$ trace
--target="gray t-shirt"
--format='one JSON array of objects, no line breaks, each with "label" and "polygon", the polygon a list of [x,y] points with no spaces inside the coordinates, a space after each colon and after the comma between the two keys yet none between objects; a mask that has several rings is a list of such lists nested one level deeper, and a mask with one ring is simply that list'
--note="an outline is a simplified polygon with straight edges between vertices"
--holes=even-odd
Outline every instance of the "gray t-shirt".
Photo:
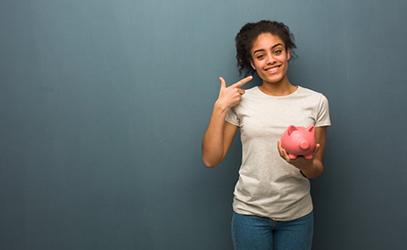
[{"label": "gray t-shirt", "polygon": [[313,208],[310,192],[310,181],[300,173],[299,169],[288,163],[279,155],[277,148],[277,142],[286,128],[290,125],[307,127],[311,125],[318,127],[331,125],[327,98],[322,94],[300,86],[291,94],[284,96],[273,96],[265,94],[256,86],[246,91],[242,98],[241,102],[227,113],[225,120],[230,123],[240,127],[242,147],[242,161],[239,172],[239,179],[235,187],[234,193],[233,208],[235,212],[242,214],[257,215],[283,221],[299,218],[311,212]]}]

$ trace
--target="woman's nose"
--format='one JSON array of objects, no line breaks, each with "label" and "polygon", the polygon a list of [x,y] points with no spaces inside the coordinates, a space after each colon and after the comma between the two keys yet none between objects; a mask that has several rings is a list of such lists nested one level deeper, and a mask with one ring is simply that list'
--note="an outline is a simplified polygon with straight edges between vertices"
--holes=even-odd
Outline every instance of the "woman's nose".
[{"label": "woman's nose", "polygon": [[275,62],[275,58],[274,57],[271,53],[267,55],[266,62],[268,64],[272,64]]}]

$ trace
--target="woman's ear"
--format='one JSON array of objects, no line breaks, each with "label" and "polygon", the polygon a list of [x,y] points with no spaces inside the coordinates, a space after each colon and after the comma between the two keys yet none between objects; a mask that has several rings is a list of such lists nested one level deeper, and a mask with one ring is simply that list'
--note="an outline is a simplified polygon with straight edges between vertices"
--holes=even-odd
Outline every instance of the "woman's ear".
[{"label": "woman's ear", "polygon": [[252,60],[253,59],[250,59],[250,63],[252,68],[253,68],[254,71],[256,71],[256,69]]},{"label": "woman's ear", "polygon": [[287,61],[290,61],[291,57],[291,50],[287,50],[288,55],[287,56],[288,60],[287,58]]}]

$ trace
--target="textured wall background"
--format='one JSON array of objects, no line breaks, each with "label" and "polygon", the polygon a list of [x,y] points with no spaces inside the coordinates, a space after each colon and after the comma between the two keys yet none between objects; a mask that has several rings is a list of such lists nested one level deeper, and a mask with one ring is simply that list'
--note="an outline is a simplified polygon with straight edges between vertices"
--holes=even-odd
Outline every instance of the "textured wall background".
[{"label": "textured wall background", "polygon": [[9,250],[100,249],[203,249],[232,249],[229,230],[232,194],[240,161],[240,142],[236,139],[226,160],[217,169],[206,169],[201,162],[200,145],[219,86],[217,77],[221,75],[230,83],[239,79],[235,65],[234,36],[244,23],[264,19],[275,19],[285,22],[295,34],[299,57],[290,63],[290,80],[323,93],[329,98],[333,125],[329,130],[325,174],[312,183],[316,217],[315,250],[404,249],[407,235],[407,170],[405,160],[407,149],[405,128],[407,99],[406,51],[407,33],[405,29],[407,2],[394,0],[291,1],[230,1],[98,0],[21,1],[2,0],[0,6],[0,248]]}]

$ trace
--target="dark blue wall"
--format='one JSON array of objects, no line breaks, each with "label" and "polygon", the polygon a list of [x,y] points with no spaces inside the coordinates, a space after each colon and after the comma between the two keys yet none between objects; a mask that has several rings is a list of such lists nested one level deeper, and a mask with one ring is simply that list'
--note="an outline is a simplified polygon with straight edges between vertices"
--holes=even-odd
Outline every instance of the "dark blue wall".
[{"label": "dark blue wall", "polygon": [[407,28],[407,2],[399,0],[329,1],[260,1],[118,0],[58,0],[1,0],[0,8],[0,250],[128,249],[223,250],[232,248],[229,231],[232,195],[240,160],[240,141],[236,139],[226,160],[217,169],[206,169],[201,162],[200,148],[202,135],[207,125],[213,103],[218,94],[218,76],[223,75],[230,83],[239,79],[235,65],[234,36],[244,23],[264,19],[277,19],[289,25],[296,37],[298,58],[290,63],[290,78],[293,82],[322,92],[329,98],[333,125],[329,130],[326,154],[326,170],[323,176],[312,183],[316,215],[315,250],[405,249],[407,234],[407,167],[405,161],[407,150],[406,122],[407,90],[406,58]]}]

